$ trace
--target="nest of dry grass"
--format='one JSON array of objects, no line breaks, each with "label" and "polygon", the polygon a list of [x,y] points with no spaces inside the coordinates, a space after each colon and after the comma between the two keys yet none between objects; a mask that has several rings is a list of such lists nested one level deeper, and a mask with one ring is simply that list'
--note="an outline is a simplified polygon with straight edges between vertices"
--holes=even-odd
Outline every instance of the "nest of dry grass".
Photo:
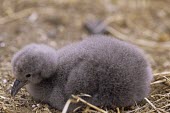
[{"label": "nest of dry grass", "polygon": [[[133,113],[170,113],[170,20],[170,13],[169,0],[119,0],[94,0],[93,3],[89,0],[84,1],[74,0],[43,0],[39,1],[31,0],[15,0],[11,1],[7,0],[1,0],[0,9],[0,112],[5,113],[28,112],[45,113],[58,112],[57,110],[51,109],[46,105],[34,102],[25,89],[22,89],[16,98],[11,98],[10,94],[9,94],[13,79],[11,71],[11,66],[10,61],[14,53],[23,46],[32,42],[44,43],[52,46],[58,48],[75,41],[79,40],[88,34],[83,26],[86,20],[91,19],[102,19],[107,25],[107,31],[115,37],[135,44],[144,49],[148,58],[152,64],[154,76],[154,80],[151,85],[152,90],[150,96],[141,103],[130,108],[126,109],[121,108],[113,110],[107,110],[111,113],[118,113],[122,112]],[[89,108],[81,112],[90,113],[98,113],[98,109],[93,109]],[[88,103],[84,103],[89,107]]]}]

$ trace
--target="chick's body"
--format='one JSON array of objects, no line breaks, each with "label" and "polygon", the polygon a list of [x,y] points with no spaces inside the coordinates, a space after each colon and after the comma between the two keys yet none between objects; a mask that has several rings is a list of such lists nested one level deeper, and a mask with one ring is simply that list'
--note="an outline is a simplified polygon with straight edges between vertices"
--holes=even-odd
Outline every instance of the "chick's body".
[{"label": "chick's body", "polygon": [[[80,42],[72,44],[58,50],[48,57],[53,57],[51,62],[47,62],[43,64],[45,67],[52,66],[52,73],[46,77],[42,78],[41,82],[37,83],[31,83],[27,84],[27,89],[30,94],[37,100],[39,100],[49,104],[57,109],[62,110],[67,99],[73,94],[78,94],[83,93],[88,94],[92,96],[91,98],[86,98],[87,101],[95,105],[99,106],[114,107],[112,106],[124,107],[128,106],[133,105],[141,100],[148,95],[150,88],[150,83],[152,79],[151,67],[143,55],[142,51],[135,46],[119,40],[111,38],[107,36],[98,35],[94,35]],[[42,62],[46,58],[40,60]],[[35,66],[31,65],[36,68],[36,64]],[[40,46],[39,44],[35,46]],[[46,68],[43,69],[46,70]]]}]

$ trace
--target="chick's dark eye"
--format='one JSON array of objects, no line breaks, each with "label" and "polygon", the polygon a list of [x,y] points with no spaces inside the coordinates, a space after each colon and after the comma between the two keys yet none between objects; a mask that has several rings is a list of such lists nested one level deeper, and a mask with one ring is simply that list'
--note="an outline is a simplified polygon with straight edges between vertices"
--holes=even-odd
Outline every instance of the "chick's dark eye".
[{"label": "chick's dark eye", "polygon": [[31,76],[31,74],[27,74],[26,76],[27,78]]}]

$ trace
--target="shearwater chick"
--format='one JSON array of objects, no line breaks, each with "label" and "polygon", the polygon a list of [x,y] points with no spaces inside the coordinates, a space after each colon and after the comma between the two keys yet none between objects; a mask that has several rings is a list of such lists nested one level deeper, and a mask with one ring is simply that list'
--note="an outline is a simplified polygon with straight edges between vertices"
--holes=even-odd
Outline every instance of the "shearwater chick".
[{"label": "shearwater chick", "polygon": [[25,47],[22,50],[15,54],[12,60],[12,67],[14,75],[16,79],[13,86],[11,93],[14,97],[16,95],[20,88],[26,84],[26,87],[28,91],[33,97],[35,100],[47,103],[53,107],[57,109],[62,110],[66,101],[67,101],[72,94],[78,94],[83,93],[88,94],[92,96],[91,98],[84,98],[89,102],[97,106],[114,107],[124,107],[129,106],[141,101],[144,97],[148,96],[150,89],[150,85],[152,78],[152,70],[150,65],[147,61],[143,54],[142,50],[133,45],[108,36],[99,35],[95,35],[87,38],[80,42],[74,43],[62,48],[57,51],[51,47],[41,44],[32,44]]}]

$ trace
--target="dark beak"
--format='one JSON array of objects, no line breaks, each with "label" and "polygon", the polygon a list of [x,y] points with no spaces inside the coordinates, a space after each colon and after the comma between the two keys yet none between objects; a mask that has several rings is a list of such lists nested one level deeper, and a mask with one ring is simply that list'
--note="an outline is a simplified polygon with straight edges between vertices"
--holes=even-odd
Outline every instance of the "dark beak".
[{"label": "dark beak", "polygon": [[14,83],[11,90],[11,95],[14,96],[18,93],[18,91],[28,82],[24,81],[20,81],[16,79],[14,82]]}]

